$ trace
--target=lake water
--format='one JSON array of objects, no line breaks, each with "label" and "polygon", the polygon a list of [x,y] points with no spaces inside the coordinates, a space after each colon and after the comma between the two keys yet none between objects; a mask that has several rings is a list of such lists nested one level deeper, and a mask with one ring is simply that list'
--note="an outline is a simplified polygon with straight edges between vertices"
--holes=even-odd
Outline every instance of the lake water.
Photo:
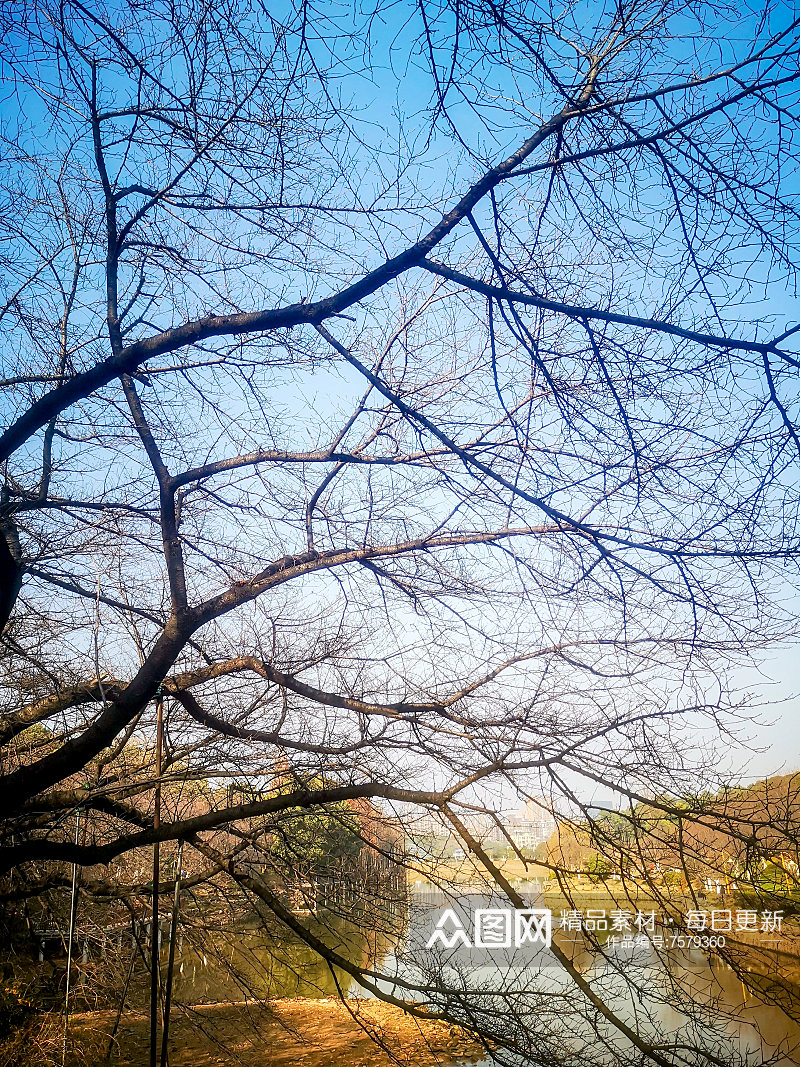
[{"label": "lake water", "polygon": [[[371,968],[387,977],[376,985],[387,994],[421,1000],[446,1008],[458,1018],[480,1022],[522,1051],[535,1033],[537,1056],[573,1057],[576,1063],[613,1063],[631,1052],[631,1045],[599,1012],[587,1009],[586,999],[553,953],[543,945],[527,943],[518,947],[475,947],[458,941],[450,948],[425,946],[448,908],[470,934],[476,909],[510,907],[507,901],[475,893],[454,900],[434,888],[416,886],[406,906],[355,906],[343,915],[328,910],[302,917],[329,945],[358,966]],[[712,963],[698,949],[654,949],[649,943],[602,945],[581,935],[555,929],[553,939],[579,973],[619,1018],[653,1043],[684,1042],[687,1065],[710,1063],[700,1048],[728,1067],[768,1063],[799,1064],[800,1028],[777,1007],[767,1006],[746,992],[736,972],[720,959]],[[277,936],[259,924],[232,937],[226,929],[192,946],[187,939],[180,957],[176,997],[185,1003],[273,996],[333,996],[338,987],[350,995],[375,995],[342,970],[332,970],[294,937]],[[540,886],[532,883],[519,888],[530,907],[543,907]],[[502,1052],[481,1061],[485,1064],[522,1062],[517,1055]]]}]

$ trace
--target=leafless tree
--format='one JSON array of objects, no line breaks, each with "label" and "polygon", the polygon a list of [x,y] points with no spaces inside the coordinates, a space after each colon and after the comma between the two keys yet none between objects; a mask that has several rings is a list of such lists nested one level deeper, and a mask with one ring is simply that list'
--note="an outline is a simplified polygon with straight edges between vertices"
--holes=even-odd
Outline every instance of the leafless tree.
[{"label": "leafless tree", "polygon": [[[514,794],[584,804],[588,788],[704,820],[675,801],[725,784],[713,735],[725,746],[738,718],[727,666],[792,628],[780,589],[797,564],[797,327],[791,324],[799,217],[790,162],[796,147],[800,29],[787,5],[454,3],[342,8],[300,3],[269,9],[257,0],[37,3],[3,7],[3,463],[2,531],[4,868],[34,889],[61,864],[109,865],[156,841],[185,840],[210,872],[254,895],[323,957],[416,1012],[422,999],[531,1061],[695,1063],[720,1062],[700,1017],[688,1045],[645,1017],[630,1019],[558,944],[552,948],[572,985],[558,996],[514,990],[499,1008],[431,974],[386,985],[322,945],[236,850],[241,827],[361,801],[439,811],[489,879],[520,901],[469,829],[467,813]],[[285,787],[151,822],[152,769],[125,754],[151,740],[156,699],[167,706],[165,780],[269,784],[279,770]],[[562,1022],[569,1006],[586,1020],[568,1049]],[[72,840],[74,810],[87,812],[88,840]]]}]

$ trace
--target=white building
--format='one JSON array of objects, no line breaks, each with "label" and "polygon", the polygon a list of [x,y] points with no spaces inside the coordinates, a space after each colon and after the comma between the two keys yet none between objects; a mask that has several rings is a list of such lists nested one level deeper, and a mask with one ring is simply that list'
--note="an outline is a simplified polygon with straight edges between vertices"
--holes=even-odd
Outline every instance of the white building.
[{"label": "white building", "polygon": [[556,829],[556,820],[544,801],[535,798],[528,800],[524,809],[504,820],[504,827],[518,849],[533,849],[537,846],[547,841]]}]

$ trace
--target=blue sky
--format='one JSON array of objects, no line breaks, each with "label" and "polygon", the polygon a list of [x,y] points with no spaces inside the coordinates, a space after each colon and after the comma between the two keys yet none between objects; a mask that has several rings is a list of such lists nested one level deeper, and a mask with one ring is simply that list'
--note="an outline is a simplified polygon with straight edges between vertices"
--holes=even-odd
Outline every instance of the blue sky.
[{"label": "blue sky", "polygon": [[[416,32],[403,25],[406,13],[413,9],[399,5],[380,8],[374,28],[376,47],[375,66],[369,71],[359,69],[358,46],[338,41],[340,73],[348,75],[346,100],[363,124],[364,146],[353,150],[353,188],[360,196],[372,193],[409,152],[412,144],[422,151],[410,176],[434,201],[419,212],[399,206],[395,220],[397,227],[384,241],[388,253],[452,203],[452,197],[481,166],[452,135],[445,120],[441,120],[427,147],[419,140],[425,127],[423,111],[430,101],[429,85],[420,74],[426,56],[418,52],[408,60]],[[776,725],[760,728],[753,740],[768,750],[751,757],[741,753],[742,772],[757,775],[792,768],[800,763],[800,726],[796,696],[800,681],[797,648],[791,645],[756,655],[761,671],[740,669],[733,677],[738,686],[751,689],[764,719],[776,719]],[[454,86],[451,93],[460,133],[476,156],[497,159],[509,143],[516,144],[536,124],[536,109],[548,110],[556,101],[525,97],[534,80],[527,74],[499,70],[492,87],[513,97],[513,119],[495,112],[490,101],[484,100],[478,114],[458,95],[467,85]],[[779,282],[765,292],[754,291],[748,304],[726,307],[727,321],[734,324],[773,317],[778,324],[796,311],[796,301],[788,285],[782,290]],[[746,39],[758,16],[740,10],[735,41],[733,37],[720,39],[718,62],[724,61],[724,51]],[[381,258],[380,241],[367,235],[355,251],[356,268],[361,255],[372,265]],[[592,280],[600,290],[610,276],[611,265],[600,263]],[[319,5],[338,18],[340,28],[346,28],[350,9]],[[602,4],[576,5],[575,12],[596,15]],[[339,285],[340,279],[329,273],[320,279],[319,287]],[[639,219],[629,225],[643,229],[650,222],[645,205]],[[774,18],[788,18],[791,5],[776,5]],[[311,380],[307,388],[326,396],[325,386]],[[673,53],[681,55],[690,45],[673,41]],[[398,134],[400,119],[406,122],[406,143]],[[390,202],[392,187],[389,182],[382,195],[385,202]],[[636,267],[628,268],[626,282],[636,279]],[[480,81],[482,67],[476,58],[475,83]],[[295,277],[286,273],[287,291],[295,285]],[[298,264],[299,284],[303,284],[305,264]],[[795,175],[790,171],[786,187],[792,192]],[[339,88],[338,74],[330,82],[335,91]],[[762,265],[757,261],[751,271],[756,277]],[[353,382],[348,380],[341,392],[348,393]],[[317,42],[321,56],[325,50],[325,42]],[[735,268],[744,265],[744,250]],[[290,291],[289,298],[308,294]]]}]

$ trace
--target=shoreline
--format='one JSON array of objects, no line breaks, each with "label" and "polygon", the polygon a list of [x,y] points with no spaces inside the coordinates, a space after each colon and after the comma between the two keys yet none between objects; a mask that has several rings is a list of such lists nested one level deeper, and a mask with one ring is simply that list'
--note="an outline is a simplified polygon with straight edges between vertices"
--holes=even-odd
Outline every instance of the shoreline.
[{"label": "shoreline", "polygon": [[[178,1006],[170,1020],[169,1067],[218,1067],[234,1063],[243,1067],[289,1067],[296,1063],[309,1067],[329,1067],[334,1063],[346,1063],[350,1067],[390,1067],[399,1063],[414,1067],[451,1067],[456,1064],[475,1063],[487,1053],[458,1027],[438,1021],[413,1018],[395,1006],[374,1000],[294,997],[277,999],[265,1005],[250,1001]],[[75,1013],[70,1027],[75,1051],[68,1063],[103,1062],[116,1012],[106,1011]],[[148,1061],[149,1019],[145,1011],[129,1011],[123,1016],[116,1037],[118,1046],[108,1062],[116,1067],[145,1067]]]}]

